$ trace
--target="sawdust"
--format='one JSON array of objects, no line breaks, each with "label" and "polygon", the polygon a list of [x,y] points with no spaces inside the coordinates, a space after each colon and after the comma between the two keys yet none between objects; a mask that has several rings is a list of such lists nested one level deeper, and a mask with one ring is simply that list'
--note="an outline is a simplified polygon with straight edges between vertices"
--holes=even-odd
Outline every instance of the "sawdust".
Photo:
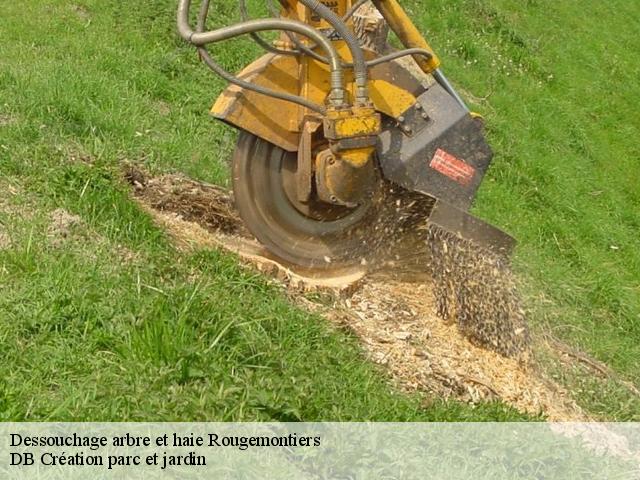
[{"label": "sawdust", "polygon": [[125,172],[125,179],[135,188],[136,194],[145,204],[158,211],[175,213],[181,218],[188,221],[195,221],[208,229],[225,233],[240,233],[245,230],[233,206],[233,202],[229,194],[222,188],[212,185],[194,181],[180,175],[167,175],[155,178],[149,178],[140,170],[130,165]]},{"label": "sawdust", "polygon": [[526,355],[530,347],[530,336],[516,281],[507,258],[491,252],[428,221],[435,200],[427,196],[403,190],[397,191],[390,190],[386,193],[387,205],[380,215],[375,230],[378,238],[377,257],[370,264],[372,271],[380,271],[404,281],[412,275],[427,273],[436,301],[436,312],[444,321],[456,324],[461,333],[478,345],[492,349],[505,356],[515,356]]},{"label": "sawdust", "polygon": [[381,274],[372,276],[352,297],[339,302],[338,307],[327,313],[331,318],[347,325],[361,338],[370,356],[375,362],[386,366],[402,388],[409,390],[424,390],[436,393],[443,398],[453,398],[472,403],[491,400],[502,400],[520,411],[533,415],[541,414],[554,421],[585,420],[584,415],[568,393],[545,377],[527,355],[507,357],[478,346],[462,335],[456,326],[442,321],[436,313],[436,303],[429,277],[404,281]]},{"label": "sawdust", "polygon": [[475,245],[434,226],[430,226],[427,231],[426,243],[430,251],[428,267],[434,281],[434,291],[436,299],[436,310],[442,319],[457,323],[460,330],[471,340],[480,345],[493,349],[506,356],[513,356],[528,352],[530,344],[530,337],[523,307],[517,288],[517,283],[506,258],[479,248]]},{"label": "sawdust", "polygon": [[[371,360],[385,366],[400,388],[410,391],[422,391],[443,397],[473,403],[499,399],[524,413],[543,416],[552,421],[583,421],[588,418],[565,391],[543,374],[527,352],[519,351],[510,358],[483,348],[466,337],[455,322],[445,322],[439,316],[432,279],[420,264],[421,253],[395,258],[377,265],[374,272],[341,272],[327,278],[313,278],[273,258],[248,234],[234,210],[230,196],[220,188],[172,175],[150,178],[141,171],[129,168],[125,175],[133,189],[135,197],[172,236],[181,248],[219,247],[235,252],[246,263],[264,272],[288,289],[294,301],[307,309],[321,314],[340,327],[353,331],[361,340]],[[298,292],[319,289],[332,293],[333,304],[329,306],[312,301]],[[422,238],[394,242],[394,250],[402,244],[400,251],[413,252],[412,246]],[[411,214],[395,221],[395,230],[402,230],[411,224]]]},{"label": "sawdust", "polygon": [[250,235],[233,207],[233,200],[227,191],[217,186],[191,180],[181,175],[166,175],[154,178],[150,177],[139,169],[129,166],[125,173],[125,178],[134,188],[134,194],[143,206],[171,235],[178,246],[184,249],[191,249],[205,246],[222,248],[238,255],[242,261],[284,285],[290,290],[300,293],[317,292],[328,292],[332,294],[349,294],[365,276],[367,270],[363,267],[339,268],[325,272],[321,275],[314,271],[288,264],[274,257],[258,242]]}]

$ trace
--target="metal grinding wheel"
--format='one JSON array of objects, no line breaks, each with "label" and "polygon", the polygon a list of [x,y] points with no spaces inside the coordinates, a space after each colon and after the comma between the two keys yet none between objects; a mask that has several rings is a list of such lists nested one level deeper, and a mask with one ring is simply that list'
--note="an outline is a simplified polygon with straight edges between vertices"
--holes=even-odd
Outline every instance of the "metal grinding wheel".
[{"label": "metal grinding wheel", "polygon": [[375,238],[373,234],[379,203],[373,195],[355,208],[333,205],[312,199],[305,203],[298,201],[296,192],[297,153],[288,152],[246,131],[241,130],[233,159],[233,187],[236,204],[241,217],[252,234],[269,250],[278,257],[294,265],[317,269],[347,266],[362,263],[375,248]]}]

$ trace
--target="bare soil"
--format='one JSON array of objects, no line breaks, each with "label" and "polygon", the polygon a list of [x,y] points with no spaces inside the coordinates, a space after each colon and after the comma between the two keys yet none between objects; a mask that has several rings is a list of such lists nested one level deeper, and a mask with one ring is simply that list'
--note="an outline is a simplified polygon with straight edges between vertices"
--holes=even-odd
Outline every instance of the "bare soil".
[{"label": "bare soil", "polygon": [[0,250],[5,250],[11,248],[12,244],[12,242],[11,238],[6,230],[4,226],[0,225]]},{"label": "bare soil", "polygon": [[47,232],[47,236],[52,239],[54,245],[62,242],[73,235],[75,229],[83,224],[82,220],[79,216],[72,214],[65,209],[59,208],[50,213],[50,223]]}]

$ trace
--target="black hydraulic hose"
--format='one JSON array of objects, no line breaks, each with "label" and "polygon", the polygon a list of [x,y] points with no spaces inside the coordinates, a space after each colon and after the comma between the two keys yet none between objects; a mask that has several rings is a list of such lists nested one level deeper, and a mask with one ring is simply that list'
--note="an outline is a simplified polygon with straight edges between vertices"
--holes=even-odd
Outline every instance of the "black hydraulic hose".
[{"label": "black hydraulic hose", "polygon": [[[306,46],[293,34],[289,32],[286,32],[289,38],[299,51],[296,54],[304,53],[321,62],[328,63],[328,59],[314,51],[312,46]],[[370,0],[359,0],[352,5],[342,18],[342,22],[347,22],[360,7]],[[274,11],[273,5],[271,0],[268,0],[268,6],[273,16],[278,16],[278,12]],[[343,67],[353,67],[353,64],[343,64]],[[330,38],[335,33],[334,29],[330,34],[326,35]],[[242,4],[246,4],[244,0],[240,0],[242,10]],[[371,66],[370,62],[367,62],[367,66]],[[262,45],[262,43],[256,39],[257,42]]]},{"label": "black hydraulic hose", "polygon": [[241,79],[232,75],[215,62],[205,47],[198,47],[198,51],[205,64],[221,77],[228,82],[249,90],[272,97],[300,105],[305,107],[322,115],[326,114],[326,109],[322,106],[309,101],[302,97],[281,92],[262,87],[253,83]]},{"label": "black hydraulic hose", "polygon": [[[305,46],[295,35],[290,32],[285,32],[298,51],[293,54],[298,55],[303,53],[323,63],[328,63],[327,58],[319,54],[312,49],[316,46]],[[359,7],[360,7],[370,0],[357,0],[342,18],[342,22],[347,22]],[[267,3],[271,14],[275,17],[279,16],[279,14],[274,8],[272,0],[268,0]],[[269,51],[274,51],[273,47],[268,48],[264,45],[265,41],[260,38],[260,40],[256,39],[257,43],[259,44]],[[240,0],[241,13],[244,4],[246,13],[246,3],[244,0]],[[281,54],[289,54],[292,52],[279,50]],[[335,29],[331,33],[325,36],[330,37],[335,33]]]},{"label": "black hydraulic hose", "polygon": [[[375,58],[375,59],[366,61],[367,68],[370,68],[387,62],[392,61],[405,56],[414,55],[420,55],[429,58],[433,55],[431,52],[425,49],[417,48],[411,48],[394,52]],[[343,68],[353,68],[353,63],[342,63]],[[325,58],[320,59],[323,63],[327,63],[327,59]]]},{"label": "black hydraulic hose", "polygon": [[[279,49],[273,46],[268,42],[263,39],[260,35],[254,32],[250,33],[251,38],[260,46],[267,51],[273,53],[281,55],[296,56],[300,55],[300,52],[293,50],[285,50]],[[242,21],[245,22],[250,20],[245,0],[239,0],[239,8]],[[207,5],[210,1],[206,0]],[[198,31],[203,31],[203,29]]]},{"label": "black hydraulic hose", "polygon": [[[328,63],[328,59],[312,50],[301,43],[294,34],[287,32],[288,36],[301,52],[279,50],[268,45],[257,35],[256,41],[267,50],[273,53],[298,55],[303,53],[308,55],[323,63]],[[428,59],[432,57],[432,52],[428,50],[419,48],[410,48],[381,56],[372,60],[366,61],[367,69],[408,55],[420,55],[424,56]],[[357,10],[369,0],[359,0],[351,6],[342,19],[345,22],[349,20]],[[246,0],[239,0],[241,16],[244,21],[248,20],[246,5]],[[273,11],[273,5],[271,0],[268,0],[268,6],[272,14],[275,15],[278,13]],[[343,68],[353,68],[353,63],[342,63]]]},{"label": "black hydraulic hose", "polygon": [[364,53],[357,38],[342,19],[336,15],[333,11],[323,4],[318,0],[298,0],[304,5],[329,23],[338,34],[340,35],[347,45],[352,55],[354,67],[354,76],[356,87],[356,101],[359,103],[365,103],[369,101],[367,82],[368,76],[367,67]]},{"label": "black hydraulic hose", "polygon": [[[417,48],[411,48],[403,50],[390,53],[376,58],[372,60],[366,61],[367,68],[370,68],[405,56],[412,55],[419,55],[424,56],[429,59],[433,54],[429,51],[425,49]],[[353,68],[354,65],[351,63],[342,63],[343,68]],[[326,64],[326,58],[325,61]]]},{"label": "black hydraulic hose", "polygon": [[265,19],[253,20],[211,31],[201,32],[196,32],[191,29],[188,21],[188,17],[191,0],[180,0],[177,17],[178,30],[182,38],[195,46],[200,47],[209,43],[213,43],[253,32],[273,30],[280,30],[293,32],[308,37],[327,53],[332,73],[337,71],[337,77],[342,81],[343,77],[340,57],[329,40],[318,31],[308,25],[296,20],[280,19]]},{"label": "black hydraulic hose", "polygon": [[[390,53],[379,57],[369,61],[367,61],[367,66],[371,67],[394,60],[405,56],[412,55],[420,55],[424,56],[428,58],[432,57],[432,53],[426,49],[416,48],[407,49]],[[351,65],[345,64],[343,66],[348,68]]]},{"label": "black hydraulic hose", "polygon": [[[296,35],[290,32],[284,32],[290,40],[300,52],[309,56],[319,61],[324,63],[328,63],[327,58],[315,52],[313,49],[316,45],[308,46],[304,45],[296,36]],[[267,6],[271,13],[274,17],[278,17],[280,14],[275,8],[272,0],[267,0]]]},{"label": "black hydraulic hose", "polygon": [[[188,19],[191,0],[180,0],[177,17],[178,29],[182,38],[198,47],[203,58],[208,66],[227,81],[256,92],[302,105],[319,112],[324,112],[324,108],[301,97],[272,90],[240,79],[228,73],[214,61],[205,49],[206,44],[224,40],[252,32],[271,30],[281,30],[294,32],[308,37],[319,45],[329,56],[331,75],[331,94],[329,100],[334,106],[339,107],[345,103],[344,78],[340,58],[329,40],[316,30],[301,22],[291,20],[275,19],[255,20],[228,27],[224,27],[217,30],[205,32],[194,32],[189,25]],[[203,28],[206,21],[206,13],[208,6],[208,0],[203,0],[199,22],[199,27]]]},{"label": "black hydraulic hose", "polygon": [[[330,98],[338,106],[345,101],[342,68],[354,68],[358,92],[357,101],[368,101],[368,94],[366,86],[368,68],[408,55],[423,55],[427,57],[433,55],[428,50],[417,48],[408,49],[388,54],[370,61],[364,61],[364,68],[357,64],[343,64],[328,39],[314,29],[300,22],[280,19],[252,20],[231,27],[227,27],[204,33],[210,0],[203,0],[198,17],[197,32],[192,31],[188,23],[188,13],[191,0],[180,0],[178,12],[178,28],[182,37],[197,46],[200,53],[207,66],[227,81],[252,91],[295,103],[320,113],[326,112],[325,108],[298,96],[272,90],[235,77],[215,62],[205,47],[206,43],[211,43],[244,34],[254,34],[258,31],[277,29],[306,36],[317,42],[332,57],[328,59],[313,52],[315,57],[331,66],[332,94]],[[326,14],[325,9],[331,13],[325,19],[333,26],[343,25],[346,31],[342,32],[340,27],[335,28],[349,46],[348,36],[355,41],[364,60],[364,54],[356,38],[343,21],[329,9],[315,0],[302,0],[300,1],[321,16]],[[283,54],[286,52],[270,46],[258,36],[261,45],[276,54]],[[241,14],[246,18],[246,5],[244,0],[240,0]],[[353,8],[343,17],[347,19],[358,8]],[[320,7],[313,8],[313,3],[319,3]],[[359,55],[351,53],[355,60]],[[296,54],[300,52],[287,52],[287,54]],[[354,6],[364,2],[359,0]]]},{"label": "black hydraulic hose", "polygon": [[[205,47],[198,47],[198,53],[207,66],[211,69],[218,75],[230,83],[240,86],[246,89],[301,105],[319,113],[324,114],[326,110],[325,108],[312,102],[308,101],[302,97],[268,89],[241,79],[231,74],[217,63],[213,59]],[[202,33],[205,29],[209,8],[210,0],[203,0],[201,6],[198,16],[196,30],[197,33]]]},{"label": "black hydraulic hose", "polygon": [[469,111],[468,107],[464,101],[456,91],[450,83],[444,74],[440,69],[436,69],[432,74],[435,80],[466,110]]}]

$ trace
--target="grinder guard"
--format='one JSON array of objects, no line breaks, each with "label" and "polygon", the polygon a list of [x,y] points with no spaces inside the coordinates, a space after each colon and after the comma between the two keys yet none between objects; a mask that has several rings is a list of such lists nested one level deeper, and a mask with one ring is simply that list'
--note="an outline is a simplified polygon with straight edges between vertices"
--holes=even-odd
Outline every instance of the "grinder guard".
[{"label": "grinder guard", "polygon": [[430,223],[501,255],[510,255],[515,245],[515,240],[506,233],[467,213],[492,159],[492,152],[484,137],[481,119],[475,117],[439,84],[434,84],[418,97],[417,102],[400,117],[400,122],[388,118],[383,125],[383,131],[379,137],[378,156],[384,177],[408,190],[420,192],[437,200],[429,218]]},{"label": "grinder guard", "polygon": [[473,118],[463,107],[438,84],[434,84],[417,99],[417,103],[413,106],[401,117],[404,121],[398,127],[392,119],[387,121],[380,138],[378,154],[381,167],[385,177],[409,190],[421,192],[446,202],[462,210],[468,210],[480,185],[492,158],[492,152],[484,138],[480,119]]}]

